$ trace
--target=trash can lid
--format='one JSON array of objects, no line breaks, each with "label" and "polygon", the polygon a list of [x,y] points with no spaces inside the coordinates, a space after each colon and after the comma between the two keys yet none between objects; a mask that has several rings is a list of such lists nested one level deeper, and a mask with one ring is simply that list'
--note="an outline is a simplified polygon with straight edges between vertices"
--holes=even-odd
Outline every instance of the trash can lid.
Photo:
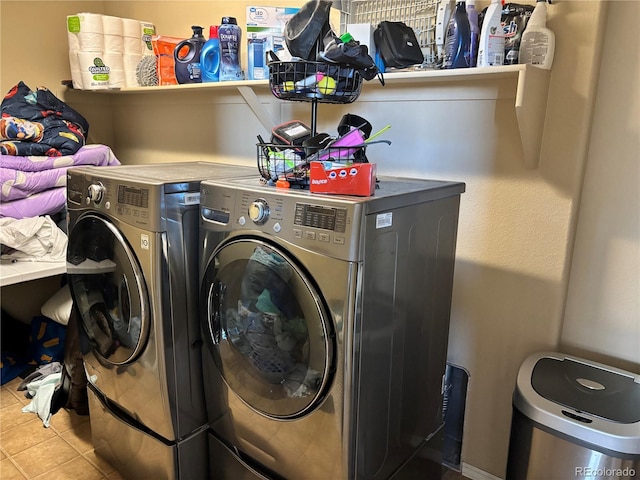
[{"label": "trash can lid", "polygon": [[543,397],[557,403],[582,412],[591,414],[611,421],[625,423],[640,422],[640,384],[633,382],[635,378],[599,368],[573,359],[542,358],[536,362],[532,372],[531,381],[534,390]]},{"label": "trash can lid", "polygon": [[520,367],[513,396],[513,407],[543,429],[574,439],[576,443],[584,443],[601,452],[618,456],[629,455],[635,458],[640,455],[640,375],[580,358],[553,352],[540,352],[529,356]]}]

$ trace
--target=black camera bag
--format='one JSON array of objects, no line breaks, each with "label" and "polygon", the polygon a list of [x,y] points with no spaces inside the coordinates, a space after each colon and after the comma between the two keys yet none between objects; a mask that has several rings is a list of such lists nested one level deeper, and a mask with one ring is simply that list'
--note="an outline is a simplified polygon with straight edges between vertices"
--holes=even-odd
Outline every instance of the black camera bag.
[{"label": "black camera bag", "polygon": [[424,57],[420,48],[420,45],[412,28],[401,22],[381,21],[374,32],[374,39],[377,49],[381,56],[386,67],[404,68],[411,65],[423,63]]}]

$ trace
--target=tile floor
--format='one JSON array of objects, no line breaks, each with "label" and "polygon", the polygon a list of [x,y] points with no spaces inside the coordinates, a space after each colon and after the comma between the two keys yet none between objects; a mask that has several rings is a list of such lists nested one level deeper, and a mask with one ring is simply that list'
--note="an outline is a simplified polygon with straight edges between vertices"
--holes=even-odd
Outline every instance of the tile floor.
[{"label": "tile floor", "polygon": [[5,480],[43,479],[50,480],[122,480],[121,476],[108,464],[94,453],[92,444],[89,417],[77,415],[74,410],[69,411],[62,409],[52,416],[49,428],[45,428],[42,422],[35,413],[22,413],[22,407],[29,404],[30,400],[24,397],[24,392],[16,390],[22,379],[17,378],[1,387],[0,394],[0,479]]},{"label": "tile floor", "polygon": [[[17,378],[0,387],[0,480],[7,480],[124,480],[122,476],[106,462],[95,454],[92,444],[89,417],[77,415],[75,411],[62,409],[52,416],[49,428],[45,428],[35,413],[22,413],[21,408],[30,403],[22,391],[16,391],[21,379]],[[468,480],[457,472],[448,471],[441,480]]]}]

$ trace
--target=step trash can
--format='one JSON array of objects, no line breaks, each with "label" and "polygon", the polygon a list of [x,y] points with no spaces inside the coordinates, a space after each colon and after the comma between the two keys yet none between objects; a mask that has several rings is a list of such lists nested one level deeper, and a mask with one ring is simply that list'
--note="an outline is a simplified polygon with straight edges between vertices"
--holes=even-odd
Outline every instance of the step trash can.
[{"label": "step trash can", "polygon": [[519,370],[513,398],[513,411],[506,480],[566,480],[570,479],[611,480],[640,479],[640,375],[560,353],[543,352],[528,356]]}]

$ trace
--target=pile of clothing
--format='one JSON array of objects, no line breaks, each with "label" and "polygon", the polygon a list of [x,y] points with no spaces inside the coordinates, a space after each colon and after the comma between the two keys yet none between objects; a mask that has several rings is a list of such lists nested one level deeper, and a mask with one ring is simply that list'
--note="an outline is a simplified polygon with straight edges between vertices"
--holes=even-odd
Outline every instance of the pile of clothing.
[{"label": "pile of clothing", "polygon": [[66,173],[68,168],[81,165],[109,166],[121,164],[107,145],[86,145],[89,124],[84,117],[45,88],[39,88],[33,92],[24,82],[19,82],[6,95],[1,103],[0,130],[0,217],[2,257],[14,260],[55,261],[63,259],[66,247],[66,236],[63,231],[58,231],[59,224],[65,229],[64,219],[66,211]]}]

